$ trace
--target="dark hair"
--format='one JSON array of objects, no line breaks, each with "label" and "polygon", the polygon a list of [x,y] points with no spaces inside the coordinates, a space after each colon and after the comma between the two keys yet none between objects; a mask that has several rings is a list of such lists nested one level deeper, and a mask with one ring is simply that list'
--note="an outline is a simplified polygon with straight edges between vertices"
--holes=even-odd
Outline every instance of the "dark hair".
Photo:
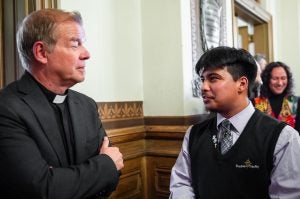
[{"label": "dark hair", "polygon": [[257,65],[252,55],[247,51],[243,49],[238,49],[231,47],[221,46],[219,47],[213,48],[205,52],[201,57],[196,65],[195,69],[197,74],[199,74],[201,70],[221,68],[227,67],[228,72],[232,75],[233,79],[236,81],[243,76],[247,77],[249,83],[248,90],[251,90],[254,84],[255,79],[257,74]]},{"label": "dark hair", "polygon": [[274,68],[278,67],[282,67],[285,71],[286,72],[288,81],[286,89],[283,91],[283,95],[289,95],[293,94],[293,88],[294,84],[293,81],[292,74],[289,67],[285,63],[281,62],[277,61],[279,62],[272,62],[267,65],[261,74],[261,79],[262,77],[263,84],[261,88],[261,95],[265,97],[269,97],[273,95],[273,94],[269,87],[269,83],[271,78],[271,73]]}]

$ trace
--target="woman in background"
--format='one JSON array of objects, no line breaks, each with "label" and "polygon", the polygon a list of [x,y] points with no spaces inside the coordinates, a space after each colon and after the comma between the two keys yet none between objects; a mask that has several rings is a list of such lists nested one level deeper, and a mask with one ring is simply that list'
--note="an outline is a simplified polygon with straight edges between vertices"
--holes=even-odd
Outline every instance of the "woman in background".
[{"label": "woman in background", "polygon": [[266,66],[261,75],[263,83],[261,89],[260,96],[254,99],[255,107],[263,112],[267,113],[269,115],[287,123],[294,128],[299,132],[300,128],[299,103],[298,97],[293,94],[293,81],[292,74],[289,67],[285,64],[281,62],[271,62]]}]

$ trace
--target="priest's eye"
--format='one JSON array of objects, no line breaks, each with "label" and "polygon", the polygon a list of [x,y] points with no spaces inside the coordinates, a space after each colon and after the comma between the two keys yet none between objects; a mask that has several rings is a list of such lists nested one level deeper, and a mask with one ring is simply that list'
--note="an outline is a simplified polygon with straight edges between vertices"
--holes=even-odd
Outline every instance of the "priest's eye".
[{"label": "priest's eye", "polygon": [[74,48],[77,48],[79,46],[78,43],[79,42],[72,42],[72,45],[70,45]]},{"label": "priest's eye", "polygon": [[71,47],[74,48],[78,48],[80,45],[80,41],[76,40],[72,40],[71,43]]}]

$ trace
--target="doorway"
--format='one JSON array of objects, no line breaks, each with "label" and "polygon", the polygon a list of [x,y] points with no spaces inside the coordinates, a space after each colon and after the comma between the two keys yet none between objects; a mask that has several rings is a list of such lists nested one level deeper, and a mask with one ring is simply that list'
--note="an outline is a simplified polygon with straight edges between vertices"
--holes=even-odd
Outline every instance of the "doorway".
[{"label": "doorway", "polygon": [[235,47],[243,48],[247,50],[252,54],[261,54],[265,56],[268,63],[273,60],[272,23],[272,17],[257,1],[252,1],[234,0],[233,6],[234,8],[233,22],[234,42]]}]

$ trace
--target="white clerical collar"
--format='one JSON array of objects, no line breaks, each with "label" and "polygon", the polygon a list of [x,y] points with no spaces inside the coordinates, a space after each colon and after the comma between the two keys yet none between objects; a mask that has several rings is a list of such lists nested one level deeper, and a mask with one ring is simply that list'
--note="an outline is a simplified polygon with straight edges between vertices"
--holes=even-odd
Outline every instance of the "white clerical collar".
[{"label": "white clerical collar", "polygon": [[58,104],[60,104],[64,102],[67,96],[68,95],[56,95],[53,100],[53,103]]}]

